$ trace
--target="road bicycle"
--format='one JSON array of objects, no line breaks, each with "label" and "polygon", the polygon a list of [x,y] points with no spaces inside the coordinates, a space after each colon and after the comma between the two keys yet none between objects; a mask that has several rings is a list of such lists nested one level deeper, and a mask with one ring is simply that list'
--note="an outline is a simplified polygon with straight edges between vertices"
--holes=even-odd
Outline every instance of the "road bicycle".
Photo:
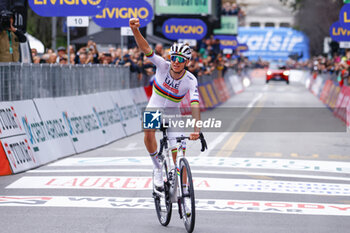
[{"label": "road bicycle", "polygon": [[[191,139],[184,136],[176,137],[176,142],[177,156],[175,164],[172,158],[172,152],[168,145],[168,141],[169,139],[166,132],[166,128],[162,127],[160,128],[163,133],[163,137],[160,141],[160,148],[158,157],[162,165],[164,185],[162,189],[156,188],[153,183],[153,196],[158,219],[161,225],[166,226],[168,225],[171,219],[172,211],[172,203],[178,203],[178,212],[181,220],[182,218],[187,232],[193,232],[195,224],[195,197],[192,178],[191,170],[188,162],[183,153],[182,141]],[[202,153],[208,147],[202,133],[200,133],[201,149]],[[163,149],[165,153],[163,155]]]}]

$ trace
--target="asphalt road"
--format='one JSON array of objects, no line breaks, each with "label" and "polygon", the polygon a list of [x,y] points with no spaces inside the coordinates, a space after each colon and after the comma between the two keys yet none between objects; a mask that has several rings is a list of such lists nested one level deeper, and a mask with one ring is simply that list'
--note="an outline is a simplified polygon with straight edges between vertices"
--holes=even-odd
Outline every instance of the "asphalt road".
[{"label": "asphalt road", "polygon": [[[210,148],[206,153],[199,153],[199,142],[189,142],[187,149],[195,184],[197,214],[195,232],[284,233],[309,233],[350,232],[350,146],[349,133],[339,131],[345,130],[345,126],[314,96],[299,83],[289,84],[273,82],[266,85],[263,79],[255,79],[250,87],[242,93],[233,97],[218,109],[203,113],[203,117],[220,117],[222,109],[232,109],[232,115],[225,115],[230,121],[225,132],[211,132],[205,134]],[[152,165],[143,144],[143,134],[139,133],[101,148],[57,161],[33,170],[15,175],[0,177],[0,216],[1,232],[22,233],[46,233],[159,232],[185,232],[183,224],[175,210],[168,227],[163,227],[158,223],[151,194],[150,178]]]}]

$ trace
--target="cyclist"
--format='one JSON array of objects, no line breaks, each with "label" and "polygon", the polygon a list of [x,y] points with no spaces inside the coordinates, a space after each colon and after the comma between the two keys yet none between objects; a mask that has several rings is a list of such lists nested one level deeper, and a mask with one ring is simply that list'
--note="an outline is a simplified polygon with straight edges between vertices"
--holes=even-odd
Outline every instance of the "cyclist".
[{"label": "cyclist", "polygon": [[[139,48],[153,64],[157,67],[153,87],[153,93],[146,108],[180,108],[180,104],[181,100],[187,93],[189,90],[191,101],[192,116],[196,121],[200,119],[199,97],[196,77],[191,73],[185,69],[191,58],[191,48],[186,44],[175,44],[171,46],[170,51],[171,61],[166,61],[152,50],[148,43],[139,31],[140,23],[138,18],[131,18],[129,21],[129,25],[134,35],[134,37]],[[154,167],[153,174],[154,185],[159,188],[163,186],[163,177],[161,165],[158,159],[157,143],[155,135],[155,129],[144,129],[144,141],[146,148],[151,156]],[[190,134],[190,140],[197,140],[199,137],[199,128],[195,127],[194,132]],[[169,128],[168,133],[169,138],[173,138],[181,135],[175,135],[180,132],[172,132]],[[170,148],[174,147],[176,143],[175,139],[169,140]],[[176,159],[177,151],[173,150],[173,159]]]}]

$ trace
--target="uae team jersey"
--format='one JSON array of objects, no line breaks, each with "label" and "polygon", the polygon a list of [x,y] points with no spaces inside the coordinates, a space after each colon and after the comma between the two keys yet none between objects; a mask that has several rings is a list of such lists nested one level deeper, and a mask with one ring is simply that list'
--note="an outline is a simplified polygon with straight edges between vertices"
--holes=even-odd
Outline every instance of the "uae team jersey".
[{"label": "uae team jersey", "polygon": [[161,57],[157,55],[152,52],[147,58],[157,67],[155,77],[153,84],[153,92],[147,107],[150,108],[164,107],[169,108],[179,108],[182,98],[189,92],[190,96],[191,104],[199,104],[199,97],[197,85],[197,80],[193,74],[186,70],[182,77],[178,79],[173,79],[170,74],[170,70],[171,66],[169,62],[165,60]]}]

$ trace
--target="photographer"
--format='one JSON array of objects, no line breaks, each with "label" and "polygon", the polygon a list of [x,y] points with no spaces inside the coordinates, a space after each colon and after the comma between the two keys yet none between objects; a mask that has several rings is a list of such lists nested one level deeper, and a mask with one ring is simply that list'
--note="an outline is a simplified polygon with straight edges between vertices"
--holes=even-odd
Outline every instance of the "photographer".
[{"label": "photographer", "polygon": [[16,29],[13,25],[14,20],[14,16],[12,12],[7,10],[2,10],[0,13],[0,62],[18,62],[20,58],[19,43],[26,42],[26,36],[20,30]]}]

